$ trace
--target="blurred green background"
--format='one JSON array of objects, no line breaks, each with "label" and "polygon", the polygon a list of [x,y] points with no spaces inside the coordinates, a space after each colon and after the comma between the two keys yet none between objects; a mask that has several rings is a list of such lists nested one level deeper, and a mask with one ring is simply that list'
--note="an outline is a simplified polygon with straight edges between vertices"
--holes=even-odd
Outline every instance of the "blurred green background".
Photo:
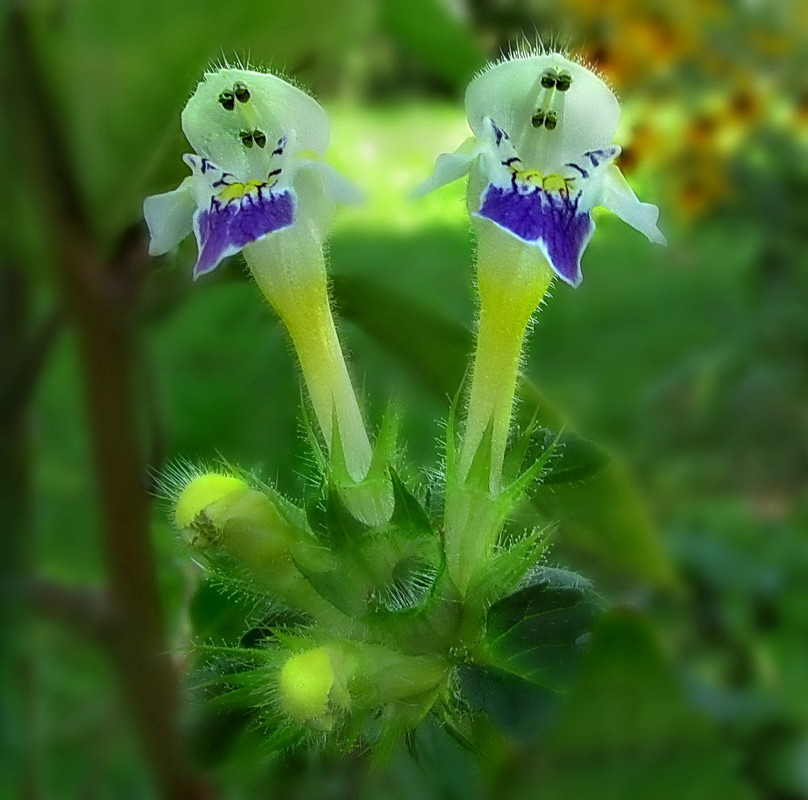
[{"label": "blurred green background", "polygon": [[[41,0],[3,5],[0,159],[6,179],[0,223],[0,488],[3,690],[0,796],[12,798],[269,797],[706,797],[808,798],[808,501],[808,314],[808,12],[804,3],[718,0],[685,3],[485,0],[308,0],[252,4],[167,0]],[[563,519],[549,562],[582,569],[619,608],[596,635],[579,680],[550,721],[513,734],[503,706],[486,752],[473,756],[428,725],[382,776],[369,776],[361,753],[334,764],[300,752],[275,763],[258,759],[200,710],[188,692],[189,612],[199,573],[176,542],[154,490],[155,475],[172,458],[209,461],[222,456],[298,492],[306,453],[298,428],[301,389],[284,332],[244,275],[238,258],[192,286],[193,242],[162,260],[149,259],[140,209],[144,196],[173,188],[185,175],[179,112],[207,64],[234,56],[284,71],[313,90],[333,119],[330,159],[369,195],[365,206],[340,212],[329,250],[342,333],[374,421],[394,390],[404,401],[407,455],[427,472],[435,463],[440,427],[474,321],[470,233],[459,183],[415,203],[406,196],[429,172],[435,156],[466,138],[462,91],[476,70],[512,43],[537,36],[571,46],[608,78],[624,103],[620,165],[643,199],[659,204],[670,246],[662,251],[604,212],[584,260],[585,281],[579,290],[557,285],[534,330],[524,371],[572,427],[613,454],[622,479],[636,482],[639,497],[577,486],[585,530]]]}]

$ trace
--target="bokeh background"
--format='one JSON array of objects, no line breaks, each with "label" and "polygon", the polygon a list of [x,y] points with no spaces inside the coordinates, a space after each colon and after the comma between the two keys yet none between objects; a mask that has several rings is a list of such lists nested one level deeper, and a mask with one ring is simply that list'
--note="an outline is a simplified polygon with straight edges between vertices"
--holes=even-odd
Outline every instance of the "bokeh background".
[{"label": "bokeh background", "polygon": [[[2,666],[0,796],[12,798],[281,797],[659,797],[686,772],[690,797],[808,798],[808,313],[808,6],[786,0],[703,0],[699,2],[456,0],[310,0],[225,3],[212,0],[19,0],[1,10],[0,162],[4,179],[0,223],[0,551]],[[462,90],[475,71],[509,45],[539,36],[577,51],[607,77],[624,102],[619,164],[643,199],[659,203],[669,248],[656,248],[604,211],[584,262],[585,281],[578,291],[559,285],[534,329],[525,372],[568,424],[612,453],[626,486],[618,497],[578,487],[586,527],[563,519],[549,559],[585,571],[618,607],[640,619],[648,636],[614,635],[592,658],[551,725],[510,734],[506,707],[494,715],[505,734],[478,755],[466,753],[436,727],[421,731],[418,760],[401,753],[383,777],[369,777],[362,754],[330,764],[301,752],[275,764],[252,757],[231,729],[201,712],[187,681],[197,570],[176,542],[154,490],[155,477],[170,459],[231,460],[298,492],[305,450],[298,427],[300,385],[283,331],[234,258],[209,279],[191,284],[192,241],[167,258],[150,260],[140,209],[144,196],[174,187],[185,175],[179,113],[205,66],[234,56],[284,71],[313,90],[333,118],[332,161],[368,193],[367,205],[340,213],[329,248],[342,332],[374,420],[393,390],[404,400],[408,456],[426,470],[434,464],[447,390],[463,367],[474,317],[470,233],[459,183],[415,203],[406,197],[438,155],[466,138]]]}]

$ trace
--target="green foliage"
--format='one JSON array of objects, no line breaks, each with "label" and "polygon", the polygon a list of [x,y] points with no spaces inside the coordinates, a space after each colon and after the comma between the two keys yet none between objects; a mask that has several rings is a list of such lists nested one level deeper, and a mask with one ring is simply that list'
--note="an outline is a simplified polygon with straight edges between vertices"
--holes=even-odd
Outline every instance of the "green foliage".
[{"label": "green foliage", "polygon": [[[432,711],[444,708],[448,725],[459,732],[465,725],[465,708],[479,708],[490,691],[483,686],[495,676],[494,696],[499,704],[525,680],[556,693],[566,687],[600,606],[587,581],[569,572],[537,567],[545,539],[540,529],[504,535],[504,525],[530,488],[548,472],[556,482],[581,473],[552,467],[559,443],[529,428],[521,438],[529,443],[518,455],[524,466],[501,492],[490,487],[490,436],[485,437],[462,483],[454,471],[453,411],[447,431],[447,470],[435,492],[440,497],[459,493],[468,504],[465,535],[470,542],[493,536],[490,549],[477,549],[469,587],[458,587],[445,565],[447,540],[439,533],[441,508],[426,505],[388,462],[381,475],[394,502],[386,519],[370,524],[344,489],[353,488],[341,463],[339,438],[332,444],[330,461],[322,454],[317,458],[305,515],[268,486],[263,490],[283,516],[234,517],[263,509],[262,503],[242,504],[227,498],[230,516],[222,515],[219,501],[200,511],[194,526],[204,517],[206,536],[190,538],[191,546],[201,549],[217,581],[203,583],[194,599],[192,622],[201,640],[231,642],[237,646],[207,645],[202,675],[211,674],[214,709],[244,709],[271,733],[267,749],[286,747],[295,742],[318,743],[317,731],[329,731],[329,748],[349,748],[359,741],[376,748],[376,759],[389,758],[396,741]],[[224,559],[216,552],[218,520],[251,530],[271,519],[284,519],[290,559],[277,565],[254,549],[243,549]],[[396,439],[389,412],[378,442],[385,449]],[[316,679],[297,674],[309,662],[329,671]],[[222,486],[221,479],[190,477],[192,486]],[[179,490],[178,504],[190,493],[198,504],[200,489]],[[235,482],[239,497],[253,497],[244,483]],[[577,464],[574,436],[566,436],[574,456],[567,463]],[[284,677],[294,658],[294,684]],[[530,441],[541,445],[531,453]]]},{"label": "green foliage", "polygon": [[[791,135],[748,142],[746,163],[728,163],[743,182],[728,213],[671,235],[669,253],[650,265],[644,248],[604,216],[587,258],[587,282],[572,301],[565,286],[544,311],[527,371],[587,435],[621,453],[639,476],[673,554],[664,555],[620,458],[582,483],[532,486],[532,501],[544,520],[562,520],[546,558],[585,565],[616,584],[669,584],[674,561],[689,599],[673,608],[656,605],[652,592],[630,592],[647,607],[648,625],[665,634],[667,657],[647,635],[594,638],[584,701],[576,701],[544,772],[519,774],[521,765],[544,757],[549,719],[559,712],[558,696],[494,667],[464,664],[455,670],[466,708],[482,711],[466,731],[479,747],[465,754],[446,734],[440,719],[426,721],[409,738],[412,750],[391,748],[391,780],[372,796],[479,798],[483,774],[497,798],[518,781],[520,797],[653,796],[735,796],[732,776],[722,770],[734,751],[759,796],[801,797],[806,791],[802,756],[808,720],[805,699],[805,448],[804,425],[806,314],[804,147]],[[372,4],[359,2],[234,5],[121,2],[10,4],[1,11],[3,26],[18,5],[31,19],[37,53],[60,118],[48,135],[81,185],[80,204],[90,209],[100,249],[129,254],[109,278],[125,324],[133,331],[134,394],[142,414],[143,451],[154,468],[167,456],[228,457],[272,476],[284,491],[299,497],[302,447],[293,413],[299,389],[283,335],[246,284],[223,273],[189,291],[187,246],[161,266],[138,259],[141,197],[172,187],[182,175],[180,130],[170,121],[208,61],[238,55],[285,68],[332,101],[335,162],[370,191],[368,207],[343,213],[330,250],[356,371],[372,396],[401,374],[382,363],[381,350],[398,354],[406,366],[404,437],[412,460],[427,464],[436,436],[434,424],[460,380],[470,345],[469,251],[459,187],[450,187],[416,205],[400,200],[429,167],[428,155],[461,130],[457,107],[423,102],[436,85],[459,87],[475,67],[477,43],[440,3],[387,3],[383,32]],[[24,658],[1,676],[14,702],[5,704],[2,785],[49,797],[86,795],[152,797],[155,790],[118,694],[120,682],[79,620],[62,627],[38,615],[66,617],[36,600],[36,618],[8,634]],[[51,352],[33,403],[14,432],[19,457],[4,465],[5,491],[26,514],[5,520],[4,535],[20,537],[32,575],[9,576],[36,596],[40,578],[89,591],[108,585],[98,534],[99,476],[94,476],[75,340],[71,329]],[[267,733],[250,712],[193,708],[198,760],[229,798],[361,795],[362,755],[334,762],[300,750],[281,760],[265,760]],[[219,579],[204,580],[189,601],[198,574],[155,506],[152,530],[170,644],[185,654],[189,610],[199,643],[258,649],[275,629],[305,625],[305,616],[284,617],[243,591],[224,590]],[[6,125],[0,125],[3,165],[15,179],[0,229],[3,262],[30,277],[30,302],[14,305],[33,327],[54,306],[64,306],[49,278],[62,245],[44,219],[30,153],[17,154],[10,139],[23,122],[11,100]],[[729,88],[746,90],[762,77],[769,120],[793,113],[799,104],[767,81],[768,72],[715,18],[699,28],[721,46],[685,53],[677,116],[698,123],[695,71],[712,63]],[[507,594],[517,590],[524,564],[540,559],[547,532],[520,533],[529,509],[516,515],[476,596],[491,604],[508,574]],[[725,15],[737,27],[749,24],[786,76],[788,51],[775,30],[792,19],[784,7]],[[504,40],[528,18],[492,3],[472,5],[484,41]],[[522,409],[555,435],[562,418],[525,383]],[[653,720],[636,725],[626,710],[638,711],[632,679],[668,731],[642,747]],[[626,38],[617,17],[608,19],[621,57],[648,23],[639,7],[624,12],[637,35]],[[384,100],[408,100],[408,106],[358,110],[353,98],[372,96],[384,72]],[[347,294],[340,286],[374,272],[392,289]],[[516,755],[478,718],[486,716],[521,741]],[[677,78],[661,55],[641,62],[665,70],[665,88],[676,91]],[[632,733],[614,746],[604,709]],[[735,56],[744,79],[734,88],[722,66]],[[576,41],[580,9],[558,8]],[[14,62],[9,77],[28,93],[31,80]],[[731,744],[719,748],[705,714],[715,719]],[[438,525],[439,487],[432,485],[427,507]],[[657,677],[653,692],[635,662]],[[651,120],[654,109],[638,108],[634,119]],[[661,190],[681,171],[664,169]],[[682,693],[680,677],[698,690],[694,697]],[[416,498],[427,493],[404,472]],[[716,758],[712,771],[694,748]]]},{"label": "green foliage", "polygon": [[493,604],[488,612],[486,631],[481,647],[484,658],[491,663],[533,683],[556,691],[566,687],[574,674],[574,668],[584,651],[587,638],[600,611],[600,602],[589,584],[579,576],[560,570],[547,570],[539,569],[530,576],[523,588]]},{"label": "green foliage", "polygon": [[720,743],[715,729],[704,716],[691,709],[684,700],[683,690],[646,621],[627,612],[613,612],[600,619],[578,679],[562,711],[546,732],[542,761],[513,783],[514,788],[503,795],[509,798],[534,797],[535,785],[541,784],[550,796],[563,800],[595,796],[616,800],[640,800],[651,797],[673,800],[680,797],[741,799],[753,796],[735,774],[735,764],[729,750]]},{"label": "green foliage", "polygon": [[[610,461],[594,446],[567,430],[548,472],[550,486],[533,492],[533,502],[545,520],[556,522],[564,535],[565,545],[597,559],[617,575],[644,579],[660,585],[670,586],[676,582],[672,567],[635,487],[621,464]],[[427,386],[442,397],[452,396],[463,379],[473,339],[471,333],[459,325],[430,312],[368,279],[338,279],[334,283],[336,304],[343,314],[414,370]],[[519,391],[518,418],[527,429],[537,422],[556,432],[563,427],[560,415],[529,380],[523,379]],[[542,448],[551,432],[538,439],[534,447]]]},{"label": "green foliage", "polygon": [[[464,86],[470,77],[485,64],[485,57],[480,47],[459,19],[454,18],[449,7],[438,0],[413,0],[404,4],[393,0],[383,0],[380,4],[383,24],[397,40],[433,73],[446,81],[456,90]],[[424,30],[424,19],[430,20],[429,31]]]}]

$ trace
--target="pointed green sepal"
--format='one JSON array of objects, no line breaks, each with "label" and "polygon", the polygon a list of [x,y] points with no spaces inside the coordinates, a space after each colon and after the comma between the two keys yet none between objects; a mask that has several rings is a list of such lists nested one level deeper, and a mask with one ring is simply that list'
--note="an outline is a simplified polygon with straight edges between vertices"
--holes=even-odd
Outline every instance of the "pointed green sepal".
[{"label": "pointed green sepal", "polygon": [[467,602],[476,609],[483,610],[498,600],[516,590],[527,574],[534,570],[544,551],[551,529],[547,527],[535,529],[516,541],[496,551],[489,559],[474,575],[470,581]]},{"label": "pointed green sepal", "polygon": [[525,460],[528,456],[531,446],[535,444],[536,432],[542,429],[539,423],[539,413],[537,408],[532,417],[524,428],[518,431],[506,452],[503,465],[503,482],[507,484],[513,481],[521,474]]},{"label": "pointed green sepal", "polygon": [[552,458],[561,436],[560,431],[550,444],[543,449],[540,454],[527,469],[497,495],[497,499],[510,510],[523,498],[533,484],[542,477],[543,472]]},{"label": "pointed green sepal", "polygon": [[350,550],[354,546],[359,546],[359,540],[369,532],[370,527],[353,513],[339,487],[332,483],[328,488],[325,500],[326,523],[328,540],[336,551]]},{"label": "pointed green sepal", "polygon": [[486,492],[490,491],[493,447],[493,423],[489,422],[485,429],[463,482],[466,487]]},{"label": "pointed green sepal", "polygon": [[389,520],[393,505],[384,453],[391,443],[394,450],[397,434],[397,422],[390,420],[384,433],[383,449],[379,457],[374,459],[368,472],[362,480],[357,481],[351,476],[347,467],[346,457],[337,419],[335,414],[332,423],[332,437],[329,471],[330,479],[343,499],[346,507],[355,518],[370,526],[383,524]]},{"label": "pointed green sepal", "polygon": [[454,396],[451,401],[447,418],[445,440],[445,456],[446,462],[445,475],[446,487],[458,483],[457,466],[457,454],[456,423],[458,411],[468,375],[467,369]]},{"label": "pointed green sepal", "polygon": [[362,617],[366,612],[367,608],[366,601],[367,590],[363,590],[364,582],[361,575],[357,574],[351,566],[343,563],[333,569],[322,571],[311,569],[295,560],[296,567],[316,592],[338,610],[355,619]]},{"label": "pointed green sepal", "polygon": [[301,423],[305,437],[311,451],[311,453],[320,475],[325,475],[328,468],[328,459],[311,419],[309,415],[308,404],[303,384],[301,381],[300,386],[301,403],[300,401],[301,415]]},{"label": "pointed green sepal", "polygon": [[399,476],[396,470],[390,467],[389,471],[394,500],[394,508],[390,521],[390,525],[414,538],[420,538],[426,536],[438,537],[428,513],[421,502],[407,487]]},{"label": "pointed green sepal", "polygon": [[389,465],[394,462],[398,445],[401,417],[401,410],[399,402],[393,399],[389,402],[382,419],[375,445],[370,467],[366,479],[379,478],[385,478]]}]

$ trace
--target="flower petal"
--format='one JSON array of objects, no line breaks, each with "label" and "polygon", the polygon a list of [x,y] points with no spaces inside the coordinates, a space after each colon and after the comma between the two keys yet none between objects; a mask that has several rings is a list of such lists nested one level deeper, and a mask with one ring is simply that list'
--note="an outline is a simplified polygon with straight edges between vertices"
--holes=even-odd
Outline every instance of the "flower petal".
[{"label": "flower petal", "polygon": [[321,176],[324,190],[335,201],[351,205],[361,204],[364,200],[364,195],[354,184],[332,165],[324,160],[304,158],[297,166],[297,170],[309,170]]},{"label": "flower petal", "polygon": [[489,220],[528,244],[539,246],[554,270],[566,283],[576,286],[581,282],[580,258],[594,231],[590,212],[600,194],[601,181],[609,162],[620,152],[617,146],[586,152],[578,161],[564,164],[564,172],[544,176],[536,170],[525,170],[506,132],[489,118],[487,122],[492,146],[481,163],[488,172],[489,184],[483,189],[479,208],[475,215]]},{"label": "flower petal", "polygon": [[475,215],[488,219],[529,244],[536,244],[541,248],[554,271],[565,281],[577,287],[581,281],[580,258],[594,231],[594,225],[588,213],[579,213],[576,205],[566,194],[545,192],[536,186],[525,190],[518,186],[504,189],[490,184],[484,195],[481,208]]},{"label": "flower petal", "polygon": [[660,210],[654,205],[640,201],[617,166],[611,164],[606,172],[602,205],[617,215],[620,219],[646,236],[651,242],[664,245],[667,243],[665,237],[659,229],[657,225]]},{"label": "flower petal", "polygon": [[429,178],[414,189],[411,196],[415,198],[421,197],[443,186],[453,182],[463,177],[471,170],[473,163],[483,150],[484,145],[475,137],[469,137],[454,153],[438,155],[433,171]]},{"label": "flower petal", "polygon": [[[194,271],[194,278],[212,271],[225,257],[237,253],[246,245],[293,224],[296,216],[296,195],[291,188],[283,188],[279,183],[282,168],[271,171],[266,181],[238,182],[233,175],[224,171],[206,159],[187,154],[184,159],[193,170],[197,194],[207,195],[207,203],[200,203],[193,220],[199,251]],[[284,152],[279,141],[280,153]]]},{"label": "flower petal", "polygon": [[163,255],[173,248],[193,230],[193,215],[196,208],[192,184],[193,179],[189,176],[173,191],[151,196],[145,199],[143,207],[144,215],[150,234],[149,254],[154,256]]},{"label": "flower petal", "polygon": [[[482,137],[486,135],[486,117],[493,118],[507,131],[524,162],[545,172],[588,151],[602,148],[612,142],[620,117],[619,102],[604,81],[593,71],[559,53],[538,52],[534,53],[520,53],[488,67],[469,84],[465,97],[466,112],[472,132]],[[547,72],[556,74],[565,73],[569,78],[566,91],[543,87],[542,80]],[[557,121],[553,129],[532,125],[533,116],[538,110],[555,112]]]},{"label": "flower petal", "polygon": [[[296,148],[312,150],[321,155],[326,151],[330,134],[328,117],[322,107],[310,96],[292,84],[270,73],[226,67],[206,73],[182,112],[182,128],[193,150],[243,180],[256,176],[263,167],[265,152],[261,146],[244,146],[241,134],[259,131],[271,142],[293,129],[297,132]],[[234,90],[239,84],[245,92],[240,100],[234,96]],[[226,94],[231,102],[223,104],[222,100]]]}]

